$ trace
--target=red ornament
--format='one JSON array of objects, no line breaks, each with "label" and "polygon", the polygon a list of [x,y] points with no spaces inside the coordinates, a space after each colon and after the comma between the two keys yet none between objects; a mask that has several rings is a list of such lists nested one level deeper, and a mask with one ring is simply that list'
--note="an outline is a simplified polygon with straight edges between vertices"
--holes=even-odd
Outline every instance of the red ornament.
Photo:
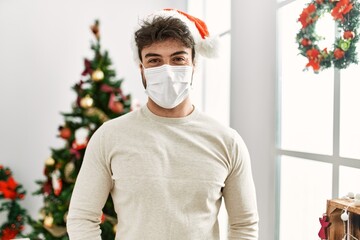
[{"label": "red ornament", "polygon": [[83,142],[79,143],[75,140],[72,144],[72,147],[73,149],[78,151],[86,148],[87,146],[88,141]]},{"label": "red ornament", "polygon": [[6,228],[2,230],[2,235],[1,240],[10,240],[15,238],[19,232],[17,230],[8,228]]},{"label": "red ornament", "polygon": [[51,174],[52,186],[54,193],[55,196],[59,196],[62,190],[63,184],[61,177],[61,174],[59,170],[57,169]]},{"label": "red ornament", "polygon": [[62,138],[65,139],[65,140],[70,138],[72,133],[70,128],[66,127],[59,127],[60,134],[58,135]]},{"label": "red ornament", "polygon": [[106,217],[104,213],[102,213],[101,219],[101,223],[104,223],[106,219]]},{"label": "red ornament", "polygon": [[116,100],[115,94],[112,93],[110,96],[108,106],[111,111],[118,114],[123,112],[124,111],[124,107],[122,103]]},{"label": "red ornament", "polygon": [[319,218],[319,219],[321,226],[320,230],[318,234],[318,235],[322,240],[326,240],[327,239],[326,234],[326,229],[330,224],[331,223],[327,221],[327,217],[326,214],[323,214],[322,218]]},{"label": "red ornament", "polygon": [[48,196],[52,191],[52,185],[50,181],[51,180],[47,181],[48,182],[44,183],[43,187],[43,191],[44,195]]}]

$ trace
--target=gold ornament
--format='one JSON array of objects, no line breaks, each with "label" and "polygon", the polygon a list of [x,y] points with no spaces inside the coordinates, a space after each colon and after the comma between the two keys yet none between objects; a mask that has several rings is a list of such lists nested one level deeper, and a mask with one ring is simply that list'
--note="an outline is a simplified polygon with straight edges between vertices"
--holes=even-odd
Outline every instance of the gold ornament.
[{"label": "gold ornament", "polygon": [[66,227],[59,226],[55,225],[54,225],[51,227],[44,226],[45,229],[53,236],[59,238],[63,236],[67,233],[67,231]]},{"label": "gold ornament", "polygon": [[65,213],[63,217],[64,222],[66,223],[67,221],[68,211],[66,212]]},{"label": "gold ornament", "polygon": [[113,232],[116,233],[117,229],[117,225],[116,223],[113,227]]},{"label": "gold ornament", "polygon": [[45,162],[46,166],[53,166],[55,164],[55,160],[51,157],[48,158],[48,160],[47,158]]},{"label": "gold ornament", "polygon": [[92,80],[96,82],[101,81],[104,79],[104,74],[102,70],[98,69],[97,69],[94,71],[93,72],[91,76]]},{"label": "gold ornament", "polygon": [[85,113],[86,116],[89,117],[94,117],[94,116],[98,117],[100,121],[104,122],[108,120],[109,119],[107,115],[101,110],[97,108],[93,107],[88,109],[87,110]]},{"label": "gold ornament", "polygon": [[70,183],[74,183],[76,178],[72,177],[72,175],[75,169],[75,165],[74,162],[70,162],[66,164],[64,169],[64,173],[66,182]]},{"label": "gold ornament", "polygon": [[50,215],[46,216],[44,219],[44,223],[43,221],[44,226],[52,228],[51,227],[53,226],[53,222],[54,220],[52,216]]},{"label": "gold ornament", "polygon": [[91,95],[87,95],[80,100],[80,105],[81,107],[86,109],[92,107],[93,105],[94,100],[89,96]]}]

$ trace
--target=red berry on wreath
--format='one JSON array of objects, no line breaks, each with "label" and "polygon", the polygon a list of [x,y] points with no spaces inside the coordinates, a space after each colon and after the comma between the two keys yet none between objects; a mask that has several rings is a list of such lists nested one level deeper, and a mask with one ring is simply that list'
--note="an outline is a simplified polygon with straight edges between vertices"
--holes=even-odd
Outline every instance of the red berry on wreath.
[{"label": "red berry on wreath", "polygon": [[305,38],[303,38],[301,42],[301,44],[305,47],[311,45],[311,41],[309,39]]},{"label": "red berry on wreath", "polygon": [[336,48],[334,52],[334,55],[335,59],[339,59],[343,58],[345,54],[344,51],[343,52],[340,48]]},{"label": "red berry on wreath", "polygon": [[355,37],[355,33],[351,31],[345,31],[343,35],[344,39],[353,39]]}]

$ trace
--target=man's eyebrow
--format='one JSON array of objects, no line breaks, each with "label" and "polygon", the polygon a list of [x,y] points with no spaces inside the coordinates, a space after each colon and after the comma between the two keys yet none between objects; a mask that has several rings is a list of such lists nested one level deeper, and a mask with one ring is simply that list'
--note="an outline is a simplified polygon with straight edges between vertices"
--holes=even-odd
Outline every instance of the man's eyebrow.
[{"label": "man's eyebrow", "polygon": [[159,54],[153,53],[149,53],[145,55],[145,58],[152,57],[158,57],[162,56]]},{"label": "man's eyebrow", "polygon": [[[152,57],[161,57],[161,55],[156,53],[147,53],[145,56],[145,58]],[[185,51],[178,51],[176,52],[171,54],[170,56],[181,55],[179,54],[184,54],[188,55],[189,54]]]},{"label": "man's eyebrow", "polygon": [[183,54],[189,55],[188,54],[186,51],[178,51],[170,55],[173,56]]}]

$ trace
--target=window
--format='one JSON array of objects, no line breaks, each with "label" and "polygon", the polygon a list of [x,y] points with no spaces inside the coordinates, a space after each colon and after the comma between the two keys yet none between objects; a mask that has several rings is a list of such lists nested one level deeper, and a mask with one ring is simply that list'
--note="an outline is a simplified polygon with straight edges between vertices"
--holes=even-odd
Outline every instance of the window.
[{"label": "window", "polygon": [[202,58],[196,67],[195,74],[194,90],[192,96],[192,97],[197,105],[210,115],[224,124],[229,126],[230,108],[230,26],[230,0],[222,1],[201,0],[197,1],[188,1],[188,12],[193,15],[203,20],[207,25],[209,29],[210,35],[220,35],[220,54],[219,58],[207,60],[206,58]]},{"label": "window", "polygon": [[[210,35],[220,35],[220,58],[207,60],[204,58],[198,63],[196,65],[194,88],[192,98],[196,105],[211,116],[220,122],[229,126],[230,110],[230,27],[231,15],[230,0],[221,1],[203,0],[196,1],[188,1],[188,12],[193,15],[203,20],[207,25],[209,29]],[[220,239],[227,239],[227,214],[223,203],[219,213]]]},{"label": "window", "polygon": [[[307,59],[298,54],[297,44],[295,37],[301,26],[297,20],[302,10],[310,0],[277,0],[277,52],[278,62],[277,66],[278,86],[278,119],[277,160],[278,164],[277,179],[277,210],[277,239],[284,240],[290,239],[295,240],[316,239],[320,226],[318,218],[326,211],[326,200],[345,196],[349,192],[360,193],[360,187],[357,183],[360,179],[360,109],[357,104],[360,100],[360,79],[353,76],[359,76],[360,69],[359,65],[351,65],[348,69],[338,70],[332,68],[322,71],[318,74],[313,73],[311,69],[303,72]],[[316,25],[316,32],[326,39],[318,44],[331,48],[335,34],[335,24],[330,15],[321,17]],[[360,49],[359,43],[356,49]]]}]

